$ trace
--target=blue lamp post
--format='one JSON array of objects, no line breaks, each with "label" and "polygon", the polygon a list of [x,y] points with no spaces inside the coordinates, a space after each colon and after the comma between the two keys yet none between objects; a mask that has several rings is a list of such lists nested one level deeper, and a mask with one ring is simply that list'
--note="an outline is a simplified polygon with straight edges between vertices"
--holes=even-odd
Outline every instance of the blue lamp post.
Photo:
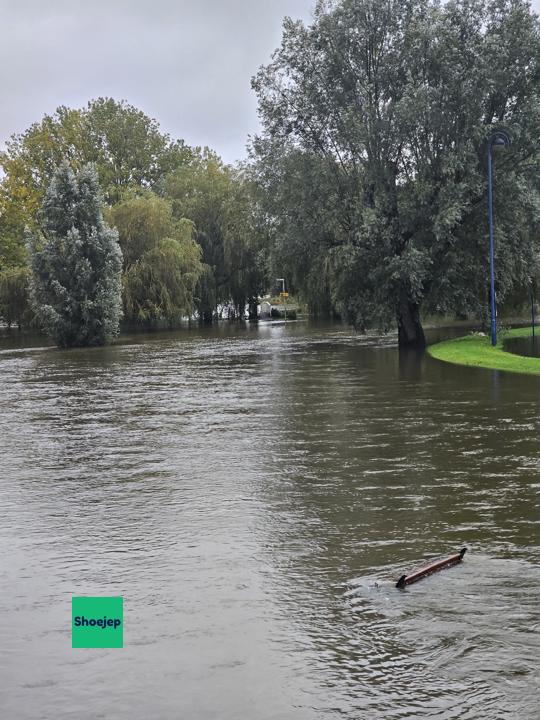
[{"label": "blue lamp post", "polygon": [[504,149],[510,145],[510,138],[506,132],[501,131],[497,131],[490,136],[488,144],[488,207],[489,229],[490,253],[490,289],[491,311],[491,345],[496,347],[497,341],[496,310],[495,285],[494,260],[493,210],[492,170],[492,155],[493,149]]}]

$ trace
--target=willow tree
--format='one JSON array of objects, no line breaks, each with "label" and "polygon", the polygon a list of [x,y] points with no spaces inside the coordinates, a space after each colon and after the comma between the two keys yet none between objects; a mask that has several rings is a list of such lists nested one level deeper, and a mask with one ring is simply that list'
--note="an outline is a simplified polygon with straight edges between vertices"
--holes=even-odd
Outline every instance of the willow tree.
[{"label": "willow tree", "polygon": [[111,223],[117,228],[124,259],[123,291],[124,315],[127,321],[151,327],[164,323],[172,327],[193,314],[196,301],[196,289],[204,268],[201,259],[201,249],[195,240],[195,229],[193,223],[186,219],[177,220],[173,217],[172,206],[168,200],[148,192],[142,195],[130,198],[110,209],[107,216]]},{"label": "willow tree", "polygon": [[[538,225],[538,187],[530,172],[537,164],[537,137],[539,128],[540,36],[538,22],[525,0],[453,0],[443,4],[434,0],[340,0],[318,3],[311,27],[286,19],[281,47],[254,80],[264,132],[252,145],[262,179],[272,195],[268,203],[270,218],[284,242],[313,245],[307,264],[296,273],[308,281],[314,261],[332,302],[350,321],[359,326],[397,322],[400,345],[423,346],[424,340],[420,311],[475,310],[485,298],[487,246],[485,239],[485,142],[493,128],[506,127],[514,143],[505,160],[496,162],[498,291],[500,299],[525,279],[535,256],[534,230]],[[309,234],[299,225],[307,217],[318,217],[317,227]],[[313,168],[323,168],[319,180]]]},{"label": "willow tree", "polygon": [[92,165],[86,165],[76,176],[67,162],[63,162],[55,173],[45,196],[40,216],[40,231],[28,232],[27,240],[32,274],[30,285],[32,304],[39,322],[60,347],[103,345],[110,341],[118,332],[121,309],[121,280],[122,258],[117,232],[106,225],[102,213],[103,201],[95,169]]},{"label": "willow tree", "polygon": [[164,192],[171,200],[176,218],[189,218],[195,225],[197,242],[202,249],[202,259],[204,266],[197,288],[197,310],[201,323],[211,323],[217,316],[217,308],[219,304],[233,303],[237,316],[243,318],[245,306],[249,305],[251,318],[256,317],[257,296],[264,289],[263,274],[260,258],[261,237],[254,216],[254,200],[250,181],[243,169],[234,169],[224,164],[215,153],[206,150],[194,157],[190,164],[180,165],[168,175],[164,187]]}]

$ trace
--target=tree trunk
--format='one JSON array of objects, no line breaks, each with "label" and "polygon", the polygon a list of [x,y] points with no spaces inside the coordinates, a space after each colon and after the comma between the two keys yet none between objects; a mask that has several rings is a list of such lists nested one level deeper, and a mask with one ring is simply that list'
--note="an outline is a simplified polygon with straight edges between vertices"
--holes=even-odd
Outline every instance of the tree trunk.
[{"label": "tree trunk", "polygon": [[399,303],[397,315],[398,333],[398,343],[400,348],[411,348],[424,349],[426,344],[424,332],[421,324],[418,305],[406,298],[402,298]]},{"label": "tree trunk", "polygon": [[249,313],[249,320],[254,321],[258,320],[257,307],[258,303],[257,302],[257,298],[251,298],[249,302],[249,307],[248,305]]},{"label": "tree trunk", "polygon": [[202,325],[211,325],[213,322],[213,311],[208,309],[204,309],[200,314],[199,319],[199,324]]}]

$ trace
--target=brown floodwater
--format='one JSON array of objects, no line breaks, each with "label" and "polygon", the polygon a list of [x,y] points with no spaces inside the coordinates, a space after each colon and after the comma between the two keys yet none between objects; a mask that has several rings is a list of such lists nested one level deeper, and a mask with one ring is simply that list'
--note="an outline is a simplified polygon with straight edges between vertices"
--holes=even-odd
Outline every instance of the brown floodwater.
[{"label": "brown floodwater", "polygon": [[[67,351],[6,341],[0,350],[0,718],[7,720],[149,720],[270,720],[436,718],[443,720],[538,719],[540,656],[539,378],[454,366],[415,354],[399,354],[393,338],[362,337],[343,327],[287,323],[127,337],[111,348]],[[71,646],[71,596],[120,595],[124,597],[124,649],[72,650]],[[462,564],[400,591],[393,587],[394,580],[429,557],[454,552],[464,545],[469,549]]]},{"label": "brown floodwater", "polygon": [[536,334],[535,337],[525,337],[511,338],[505,341],[504,342],[504,349],[509,352],[515,354],[530,357],[540,357],[540,337]]}]

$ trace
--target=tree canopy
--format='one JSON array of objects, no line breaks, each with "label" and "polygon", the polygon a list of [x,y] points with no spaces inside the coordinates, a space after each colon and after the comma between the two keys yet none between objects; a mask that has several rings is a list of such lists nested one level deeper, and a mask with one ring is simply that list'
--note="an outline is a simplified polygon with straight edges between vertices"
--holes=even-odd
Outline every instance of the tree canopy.
[{"label": "tree canopy", "polygon": [[[108,220],[119,229],[123,258],[124,315],[127,321],[153,325],[163,321],[170,324],[196,312],[201,320],[212,321],[217,317],[219,305],[234,303],[241,318],[247,301],[255,317],[257,297],[265,282],[258,266],[258,236],[254,227],[249,183],[242,172],[226,166],[216,154],[207,149],[188,148],[182,141],[174,141],[161,131],[157,122],[130,105],[107,98],[98,98],[81,109],[60,108],[9,140],[0,160],[4,175],[0,183],[0,270],[27,267],[24,228],[29,227],[35,233],[40,233],[40,209],[57,167],[66,162],[75,173],[92,161],[104,195]],[[14,284],[10,282],[3,285],[14,292]]]},{"label": "tree canopy", "polygon": [[172,326],[193,313],[197,283],[203,272],[201,249],[194,240],[195,228],[191,221],[184,219],[177,221],[173,216],[171,202],[152,193],[148,193],[128,199],[110,209],[107,216],[111,223],[117,228],[124,259],[124,313],[126,320],[151,326],[163,321]]},{"label": "tree canopy", "polygon": [[165,176],[177,165],[188,161],[192,151],[181,141],[172,141],[168,135],[161,132],[157,122],[124,101],[119,102],[109,98],[99,98],[90,102],[83,109],[73,109],[61,106],[51,115],[45,115],[42,120],[31,125],[25,132],[14,135],[7,141],[5,150],[0,153],[0,167],[4,174],[0,187],[0,224],[6,225],[6,236],[12,238],[12,252],[21,252],[24,225],[34,226],[44,195],[57,167],[66,160],[75,172],[91,161],[95,166],[105,201],[110,204],[119,202],[124,194],[135,190],[152,189],[164,182]]},{"label": "tree canopy", "polygon": [[187,218],[193,221],[197,232],[197,242],[201,246],[204,271],[200,279],[197,294],[197,307],[199,315],[204,321],[212,321],[219,304],[232,301],[241,317],[246,303],[253,305],[265,285],[260,258],[261,235],[253,210],[255,202],[251,184],[245,173],[228,167],[211,151],[206,150],[195,155],[191,163],[180,166],[166,178],[165,193],[172,201],[175,216]]},{"label": "tree canopy", "polygon": [[540,74],[540,38],[538,21],[523,0],[452,0],[444,5],[434,0],[343,0],[318,3],[312,26],[286,20],[281,47],[254,79],[264,131],[253,143],[259,179],[279,244],[286,246],[299,287],[313,297],[312,277],[325,273],[319,292],[349,320],[361,328],[374,323],[384,327],[397,320],[401,345],[424,345],[419,309],[443,312],[449,309],[477,311],[486,298],[485,163],[487,139],[494,128],[506,127],[513,139],[512,150],[496,164],[497,258],[497,288],[501,299],[526,279],[536,261],[535,233],[539,218],[538,185],[531,175],[538,158],[536,140],[540,126],[539,82]]}]

